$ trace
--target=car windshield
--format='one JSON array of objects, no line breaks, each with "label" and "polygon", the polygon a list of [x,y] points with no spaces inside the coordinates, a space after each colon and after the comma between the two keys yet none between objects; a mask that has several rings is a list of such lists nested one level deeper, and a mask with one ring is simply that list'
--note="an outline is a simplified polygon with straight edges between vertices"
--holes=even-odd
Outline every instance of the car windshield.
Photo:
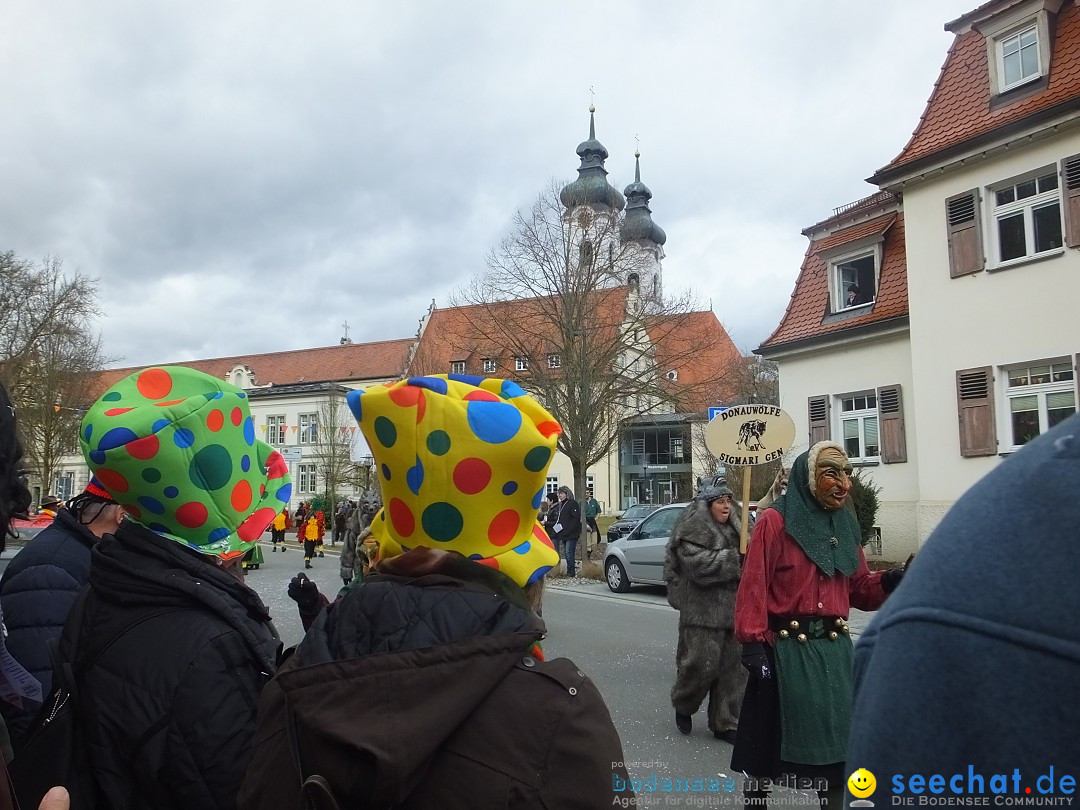
[{"label": "car windshield", "polygon": [[655,506],[639,504],[631,507],[624,512],[621,518],[623,520],[640,520],[650,514],[658,508]]}]

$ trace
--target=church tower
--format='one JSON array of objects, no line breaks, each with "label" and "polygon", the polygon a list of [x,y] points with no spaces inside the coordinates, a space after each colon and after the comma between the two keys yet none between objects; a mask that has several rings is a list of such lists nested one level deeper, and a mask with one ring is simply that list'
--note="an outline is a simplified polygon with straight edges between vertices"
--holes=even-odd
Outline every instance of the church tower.
[{"label": "church tower", "polygon": [[652,220],[651,211],[648,204],[652,196],[651,190],[640,180],[640,151],[635,151],[635,179],[624,191],[626,199],[626,213],[620,229],[620,236],[623,250],[632,252],[631,265],[636,273],[640,294],[644,300],[660,301],[662,296],[662,260],[665,256],[663,246],[666,241],[666,233]]}]

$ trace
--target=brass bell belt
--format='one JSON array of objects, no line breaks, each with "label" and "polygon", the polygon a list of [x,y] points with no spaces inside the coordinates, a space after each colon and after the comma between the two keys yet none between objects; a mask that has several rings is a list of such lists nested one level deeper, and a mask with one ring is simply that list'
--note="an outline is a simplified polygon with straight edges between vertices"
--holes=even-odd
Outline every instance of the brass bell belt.
[{"label": "brass bell belt", "polygon": [[812,640],[826,639],[834,641],[838,639],[841,634],[849,634],[850,630],[844,618],[833,616],[796,616],[792,617],[770,617],[770,627],[780,639],[793,639],[801,643],[807,643]]}]

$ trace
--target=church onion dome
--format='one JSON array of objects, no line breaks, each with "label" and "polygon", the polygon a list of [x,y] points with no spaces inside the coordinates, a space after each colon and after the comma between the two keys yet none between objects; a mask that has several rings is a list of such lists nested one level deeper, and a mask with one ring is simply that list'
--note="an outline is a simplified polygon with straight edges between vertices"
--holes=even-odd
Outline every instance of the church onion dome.
[{"label": "church onion dome", "polygon": [[622,210],[625,204],[622,194],[608,182],[604,163],[609,154],[606,148],[595,138],[594,106],[590,106],[590,130],[588,139],[579,144],[576,151],[581,160],[578,172],[578,178],[561,189],[560,200],[568,210],[581,205],[604,205],[616,210]]},{"label": "church onion dome", "polygon": [[626,187],[625,192],[627,202],[626,213],[621,226],[620,233],[622,241],[645,240],[661,246],[666,242],[666,233],[652,219],[648,203],[652,196],[650,189],[640,181],[640,152],[635,152],[635,181]]}]

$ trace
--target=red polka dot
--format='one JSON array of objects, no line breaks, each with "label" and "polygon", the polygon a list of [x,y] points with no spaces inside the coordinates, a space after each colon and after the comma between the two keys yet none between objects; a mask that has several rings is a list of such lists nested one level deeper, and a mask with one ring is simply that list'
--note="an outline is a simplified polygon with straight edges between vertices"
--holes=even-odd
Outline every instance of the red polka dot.
[{"label": "red polka dot", "polygon": [[151,434],[128,443],[125,447],[129,454],[134,458],[142,460],[147,460],[152,458],[158,453],[159,447],[159,441],[156,435]]},{"label": "red polka dot", "polygon": [[161,399],[168,395],[172,388],[173,382],[169,373],[159,368],[151,368],[140,374],[137,380],[137,389],[141,395],[149,399]]},{"label": "red polka dot", "polygon": [[398,535],[406,538],[411,536],[415,529],[415,519],[409,507],[402,501],[396,498],[392,498],[389,505],[389,509],[390,519],[395,530]]},{"label": "red polka dot", "polygon": [[481,558],[473,560],[478,564],[488,566],[499,571],[500,567],[498,560],[494,558]]},{"label": "red polka dot", "polygon": [[173,405],[178,404],[184,402],[184,399],[176,399],[155,403],[155,406],[160,407],[164,407]]},{"label": "red polka dot", "polygon": [[488,527],[488,539],[494,546],[502,546],[507,544],[516,536],[521,524],[521,518],[517,511],[508,509],[497,514]]},{"label": "red polka dot", "polygon": [[416,423],[420,423],[426,411],[426,398],[423,389],[416,386],[405,385],[391,390],[388,395],[395,404],[401,407],[417,407]]},{"label": "red polka dot", "polygon": [[267,461],[267,479],[272,480],[280,478],[287,474],[289,470],[288,464],[279,452],[275,451],[269,457]]},{"label": "red polka dot", "polygon": [[534,524],[533,529],[533,536],[550,548],[555,549],[552,541],[543,528],[538,524]]},{"label": "red polka dot", "polygon": [[476,458],[469,458],[461,461],[455,466],[453,474],[453,481],[458,490],[465,494],[470,495],[479,493],[489,484],[492,474],[491,468],[484,460]]},{"label": "red polka dot", "polygon": [[260,497],[261,497],[265,496],[267,489],[265,484],[261,484],[260,487]]},{"label": "red polka dot", "polygon": [[122,504],[122,509],[128,514],[135,519],[138,520],[141,518],[141,511],[138,507],[133,504]]},{"label": "red polka dot", "polygon": [[234,408],[231,413],[231,421],[234,426],[239,426],[243,420],[243,411],[239,408]]},{"label": "red polka dot", "polygon": [[250,507],[252,500],[252,490],[250,484],[245,480],[240,480],[234,487],[231,494],[231,502],[233,509],[239,512],[243,512]]},{"label": "red polka dot", "polygon": [[494,394],[484,390],[475,390],[465,395],[464,400],[469,401],[477,401],[500,402],[500,398]]},{"label": "red polka dot", "polygon": [[189,502],[178,507],[175,513],[177,521],[182,525],[188,528],[197,528],[203,525],[206,521],[208,517],[208,510],[202,503],[196,502]]},{"label": "red polka dot", "polygon": [[257,510],[242,523],[237,529],[236,533],[241,540],[247,542],[257,540],[274,519],[277,513],[274,509],[267,507]]},{"label": "red polka dot", "polygon": [[100,468],[94,474],[105,488],[113,494],[127,492],[129,488],[129,484],[125,477],[120,473],[108,468]]},{"label": "red polka dot", "polygon": [[562,429],[558,422],[552,421],[545,421],[537,425],[537,430],[545,437],[549,438],[553,435],[562,435]]},{"label": "red polka dot", "polygon": [[213,409],[207,417],[206,424],[209,430],[213,432],[219,431],[222,427],[224,423],[224,414],[218,409]]},{"label": "red polka dot", "polygon": [[109,417],[121,415],[130,411],[134,409],[130,408],[112,408],[104,412],[104,415]]}]

